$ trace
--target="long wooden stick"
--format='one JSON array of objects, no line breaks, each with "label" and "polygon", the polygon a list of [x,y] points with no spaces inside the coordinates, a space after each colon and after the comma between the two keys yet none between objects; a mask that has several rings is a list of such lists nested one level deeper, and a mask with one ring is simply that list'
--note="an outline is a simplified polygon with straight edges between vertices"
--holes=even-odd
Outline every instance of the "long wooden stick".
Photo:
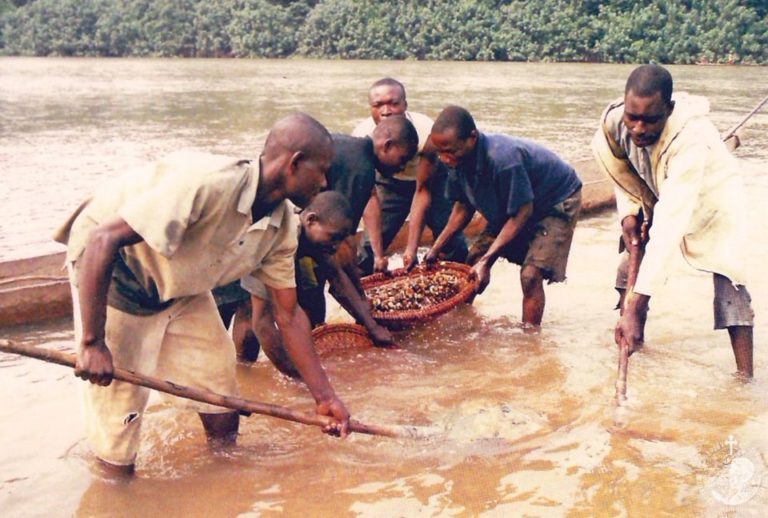
[{"label": "long wooden stick", "polygon": [[[647,223],[643,222],[641,225],[639,242],[635,243],[631,243],[627,248],[629,254],[628,275],[627,284],[623,301],[622,314],[625,308],[628,298],[632,296],[644,253],[644,246],[643,242],[648,230]],[[616,401],[620,404],[626,400],[629,350],[629,344],[625,338],[619,345],[619,349],[618,372],[616,384]]]},{"label": "long wooden stick", "polygon": [[735,135],[738,130],[748,122],[750,118],[756,114],[768,101],[768,96],[766,96],[757,106],[736,124],[729,130],[721,136],[722,140],[726,141],[730,138]]},{"label": "long wooden stick", "polygon": [[[628,367],[629,345],[625,340],[619,346],[618,374],[616,384],[616,399],[619,404],[626,400]],[[628,274],[628,281],[624,301],[633,291],[642,258],[644,251],[644,246],[640,242],[637,246],[629,248],[630,256]],[[768,103],[768,95],[762,101],[757,104],[755,108],[751,111],[729,130],[721,135],[721,139],[725,142],[735,136],[737,131],[747,123],[762,107]],[[740,142],[737,137],[732,144],[730,150],[732,151],[739,147]]]},{"label": "long wooden stick", "polygon": [[[125,369],[114,368],[114,379],[145,387],[176,396],[244,412],[265,415],[313,426],[324,427],[334,422],[330,417],[297,411],[284,407],[215,393],[211,391],[180,385],[173,382],[144,375]],[[74,368],[76,359],[73,354],[16,343],[8,340],[0,340],[0,351],[21,355],[52,363]],[[391,426],[366,424],[350,419],[349,427],[350,431],[365,434],[399,438],[423,439],[435,435],[433,431],[414,426]]]}]

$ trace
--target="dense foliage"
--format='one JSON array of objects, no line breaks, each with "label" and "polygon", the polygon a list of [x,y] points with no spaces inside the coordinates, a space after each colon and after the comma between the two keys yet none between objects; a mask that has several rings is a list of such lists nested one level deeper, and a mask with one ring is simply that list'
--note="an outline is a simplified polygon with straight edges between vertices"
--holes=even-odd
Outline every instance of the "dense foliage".
[{"label": "dense foliage", "polygon": [[643,62],[677,63],[716,62],[768,63],[768,3],[764,0],[537,0],[401,0],[397,1],[351,0],[0,0],[0,52],[8,55],[123,56],[202,56],[285,57],[293,55],[331,58],[384,59]]}]

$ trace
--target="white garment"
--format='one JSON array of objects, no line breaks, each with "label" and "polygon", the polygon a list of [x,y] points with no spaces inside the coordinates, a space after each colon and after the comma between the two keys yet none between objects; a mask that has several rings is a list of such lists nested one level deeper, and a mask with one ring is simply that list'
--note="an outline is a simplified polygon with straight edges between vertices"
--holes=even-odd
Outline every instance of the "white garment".
[{"label": "white garment", "polygon": [[[675,106],[650,157],[653,174],[649,185],[659,196],[653,208],[653,220],[648,244],[635,286],[635,292],[651,296],[665,280],[668,262],[675,248],[679,246],[685,258],[694,268],[723,275],[736,284],[747,284],[743,257],[747,240],[743,190],[738,171],[738,163],[728,150],[708,117],[709,105],[706,99],[682,93],[674,96]],[[632,179],[620,174],[608,174],[608,168],[617,169],[619,165],[609,146],[603,128],[599,128],[591,144],[598,163],[620,188],[616,189],[620,220],[640,211],[640,200],[629,196],[625,189]],[[608,107],[603,117],[609,132],[630,157],[638,152],[622,127],[623,102],[617,101]]]}]

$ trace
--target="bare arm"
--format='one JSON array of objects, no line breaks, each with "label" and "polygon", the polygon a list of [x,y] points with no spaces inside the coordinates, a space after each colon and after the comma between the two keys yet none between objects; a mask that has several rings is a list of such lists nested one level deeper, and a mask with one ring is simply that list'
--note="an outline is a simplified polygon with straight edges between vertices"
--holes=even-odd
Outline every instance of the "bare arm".
[{"label": "bare arm", "polygon": [[447,242],[449,242],[457,233],[465,228],[473,216],[475,211],[474,207],[459,201],[455,201],[447,223],[443,230],[437,238],[424,259],[428,262],[432,262],[436,261],[440,252]]},{"label": "bare arm", "polygon": [[283,345],[279,331],[275,326],[275,319],[272,311],[270,302],[254,295],[251,295],[251,304],[252,308],[251,323],[251,327],[258,340],[262,350],[277,369],[282,373],[294,379],[300,379],[300,375],[288,356]]},{"label": "bare arm", "polygon": [[78,348],[75,375],[96,384],[105,386],[111,383],[113,372],[113,366],[111,354],[105,342],[105,334],[107,295],[115,260],[120,248],[140,242],[142,238],[121,218],[115,218],[96,227],[90,234],[80,261],[78,284],[78,292],[82,325],[82,337]]},{"label": "bare arm", "polygon": [[277,289],[269,288],[273,304],[275,319],[287,353],[296,368],[316,401],[318,414],[331,416],[337,421],[334,425],[324,430],[328,433],[336,433],[342,436],[348,435],[349,413],[333,389],[313,347],[309,322],[306,315],[297,303],[296,292],[295,288]]},{"label": "bare arm", "polygon": [[416,188],[410,211],[408,239],[406,249],[403,255],[404,267],[411,269],[416,263],[417,251],[420,238],[423,232],[425,225],[426,214],[431,204],[432,199],[431,188],[432,179],[437,169],[437,159],[434,146],[428,138],[421,155],[417,168]]},{"label": "bare arm", "polygon": [[650,296],[646,295],[636,294],[634,288],[643,258],[644,252],[644,244],[647,238],[647,231],[646,224],[639,221],[637,217],[629,215],[622,220],[622,231],[624,242],[629,254],[628,276],[626,290],[623,300],[623,306],[620,310],[620,317],[615,328],[615,342],[620,347],[627,347],[629,356],[642,346],[644,338],[644,328]]},{"label": "bare arm", "polygon": [[375,186],[372,191],[371,196],[364,210],[363,217],[364,225],[369,238],[374,257],[374,271],[383,271],[387,270],[387,260],[384,255],[381,216],[381,205]]},{"label": "bare arm", "polygon": [[393,338],[390,332],[378,324],[373,318],[370,312],[370,307],[368,303],[357,289],[347,273],[333,257],[323,256],[320,261],[328,275],[332,294],[337,300],[356,320],[364,325],[377,345],[381,346],[392,345]]}]

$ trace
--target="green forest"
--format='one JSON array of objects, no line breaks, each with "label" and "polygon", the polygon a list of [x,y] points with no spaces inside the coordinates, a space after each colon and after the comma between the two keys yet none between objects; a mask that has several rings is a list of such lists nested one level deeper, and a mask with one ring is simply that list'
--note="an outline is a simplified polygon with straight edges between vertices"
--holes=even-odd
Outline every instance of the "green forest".
[{"label": "green forest", "polygon": [[768,64],[768,0],[705,0],[545,0],[529,1],[507,0],[403,0],[387,1],[359,0],[0,0],[0,55],[39,56],[283,57],[305,57],[355,59],[471,60],[486,61],[556,61],[626,63],[723,63]]}]

